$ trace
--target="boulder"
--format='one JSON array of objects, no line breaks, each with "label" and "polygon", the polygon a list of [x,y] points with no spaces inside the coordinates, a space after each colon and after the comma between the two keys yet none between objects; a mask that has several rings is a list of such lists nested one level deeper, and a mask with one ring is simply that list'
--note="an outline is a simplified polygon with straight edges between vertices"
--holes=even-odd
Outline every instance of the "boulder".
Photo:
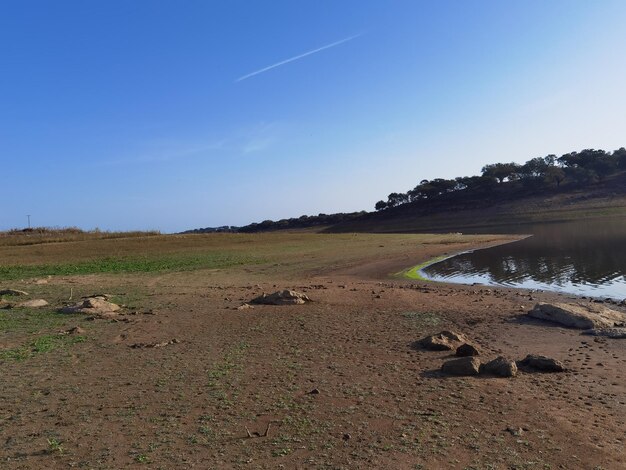
[{"label": "boulder", "polygon": [[593,328],[595,329],[586,330],[582,332],[583,335],[600,336],[609,338],[614,339],[626,339],[626,328]]},{"label": "boulder", "polygon": [[475,375],[479,374],[481,363],[476,357],[463,357],[456,359],[450,360],[444,363],[441,368],[442,372],[450,375],[467,376]]},{"label": "boulder", "polygon": [[0,296],[6,295],[11,296],[26,296],[30,295],[27,292],[19,290],[13,289],[3,289],[5,290],[0,290]]},{"label": "boulder", "polygon": [[260,296],[253,299],[250,303],[273,305],[297,305],[306,303],[312,300],[305,294],[290,290],[284,290],[269,294],[263,294]]},{"label": "boulder", "polygon": [[561,372],[565,371],[565,367],[560,361],[550,358],[546,356],[538,355],[532,355],[528,354],[523,360],[519,362],[519,365],[540,371],[545,372]]},{"label": "boulder", "polygon": [[49,304],[46,300],[42,299],[31,299],[33,300],[29,300],[17,303],[14,308],[39,308],[44,307],[49,305]]},{"label": "boulder", "polygon": [[464,343],[456,349],[456,356],[461,357],[475,356],[479,356],[480,354],[478,349],[474,346],[470,344]]},{"label": "boulder", "polygon": [[425,349],[437,351],[453,350],[461,343],[468,343],[468,339],[462,334],[445,330],[437,334],[428,336],[418,341],[416,345]]},{"label": "boulder", "polygon": [[551,321],[568,327],[582,329],[605,328],[609,328],[626,324],[626,314],[615,310],[610,309],[599,304],[572,305],[561,303],[537,303],[533,309],[527,314],[531,317],[543,320]]},{"label": "boulder", "polygon": [[516,377],[518,369],[516,363],[501,356],[500,356],[495,359],[484,364],[481,368],[481,373],[485,373],[502,377]]},{"label": "boulder", "polygon": [[109,314],[114,313],[120,310],[120,306],[103,299],[102,297],[91,297],[93,298],[88,298],[74,305],[64,307],[59,311],[62,313],[79,313],[97,315]]}]

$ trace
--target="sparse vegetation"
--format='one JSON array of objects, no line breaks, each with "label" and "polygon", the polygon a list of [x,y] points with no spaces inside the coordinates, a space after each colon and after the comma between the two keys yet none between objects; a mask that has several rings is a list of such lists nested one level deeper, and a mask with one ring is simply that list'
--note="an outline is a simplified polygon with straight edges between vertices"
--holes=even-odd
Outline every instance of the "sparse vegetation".
[{"label": "sparse vegetation", "polygon": [[34,265],[0,266],[0,280],[5,280],[51,276],[56,275],[75,275],[99,273],[136,273],[141,272],[145,273],[167,271],[181,271],[197,269],[218,269],[238,265],[260,263],[261,259],[233,254],[221,253],[205,253],[194,256],[181,255],[177,256],[157,256],[139,258],[127,257],[104,257],[96,260],[73,263]]},{"label": "sparse vegetation", "polygon": [[41,336],[28,343],[18,347],[5,349],[0,349],[0,360],[23,360],[28,359],[36,355],[50,352],[56,350],[65,348],[73,344],[84,342],[87,338],[84,336],[71,336],[55,334],[51,334]]},{"label": "sparse vegetation", "polygon": [[0,246],[17,246],[76,241],[81,241],[103,239],[113,239],[128,238],[147,237],[160,235],[159,231],[130,231],[122,232],[102,231],[98,229],[87,231],[74,227],[57,228],[43,227],[36,227],[34,228],[16,229],[0,232]]}]

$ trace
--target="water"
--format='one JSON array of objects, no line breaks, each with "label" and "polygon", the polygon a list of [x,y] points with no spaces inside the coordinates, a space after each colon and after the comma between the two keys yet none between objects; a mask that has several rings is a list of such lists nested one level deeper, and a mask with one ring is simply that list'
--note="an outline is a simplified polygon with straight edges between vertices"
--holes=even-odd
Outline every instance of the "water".
[{"label": "water", "polygon": [[549,290],[596,297],[619,299],[626,299],[626,218],[614,218],[570,222],[494,228],[484,231],[494,233],[525,233],[533,236],[520,241],[491,248],[464,253],[428,266],[421,271],[423,277],[433,280],[466,284],[479,283],[489,285]]}]

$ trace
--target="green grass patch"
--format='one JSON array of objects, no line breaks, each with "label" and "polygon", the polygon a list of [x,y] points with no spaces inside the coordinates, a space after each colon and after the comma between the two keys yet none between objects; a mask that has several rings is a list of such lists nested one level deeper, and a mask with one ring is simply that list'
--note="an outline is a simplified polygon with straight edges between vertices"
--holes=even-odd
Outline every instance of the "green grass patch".
[{"label": "green grass patch", "polygon": [[425,281],[429,281],[431,280],[425,277],[421,274],[422,270],[429,266],[450,257],[447,255],[437,257],[433,258],[425,262],[398,273],[395,276],[407,278],[415,280]]},{"label": "green grass patch", "polygon": [[4,310],[0,309],[0,336],[5,333],[32,334],[43,331],[57,329],[61,328],[70,322],[79,319],[83,319],[85,315],[64,314],[60,314],[50,311],[19,309]]},{"label": "green grass patch", "polygon": [[54,334],[41,336],[29,343],[19,347],[0,350],[0,360],[24,360],[39,354],[44,354],[59,349],[65,348],[73,344],[84,342],[87,339],[83,336],[73,336]]},{"label": "green grass patch", "polygon": [[218,269],[247,264],[258,264],[265,261],[256,257],[237,254],[221,253],[206,253],[194,256],[184,255],[173,255],[158,257],[108,257],[84,262],[40,265],[22,265],[0,266],[0,280],[9,280],[40,277],[51,275],[74,275],[104,273],[145,273],[167,271],[185,271],[197,269]]}]

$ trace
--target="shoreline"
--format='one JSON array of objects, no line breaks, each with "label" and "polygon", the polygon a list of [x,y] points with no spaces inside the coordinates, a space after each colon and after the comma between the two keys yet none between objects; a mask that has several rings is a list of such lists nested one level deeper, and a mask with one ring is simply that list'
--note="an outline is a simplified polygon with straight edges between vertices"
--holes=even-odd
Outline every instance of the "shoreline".
[{"label": "shoreline", "polygon": [[[487,249],[506,244],[515,243],[533,236],[532,234],[527,234],[525,235],[521,235],[517,238],[510,240],[502,240],[489,243],[485,246],[480,245],[476,247],[463,250],[450,254],[443,255],[431,258],[421,263],[394,274],[393,277],[437,283],[447,283],[444,281],[439,281],[426,277],[421,274],[422,270],[430,266],[445,260],[464,254]],[[452,283],[450,284],[465,285],[470,285],[472,284],[460,283]],[[516,237],[518,234],[505,234],[512,237]],[[504,286],[492,285],[495,287],[506,287]]]}]

